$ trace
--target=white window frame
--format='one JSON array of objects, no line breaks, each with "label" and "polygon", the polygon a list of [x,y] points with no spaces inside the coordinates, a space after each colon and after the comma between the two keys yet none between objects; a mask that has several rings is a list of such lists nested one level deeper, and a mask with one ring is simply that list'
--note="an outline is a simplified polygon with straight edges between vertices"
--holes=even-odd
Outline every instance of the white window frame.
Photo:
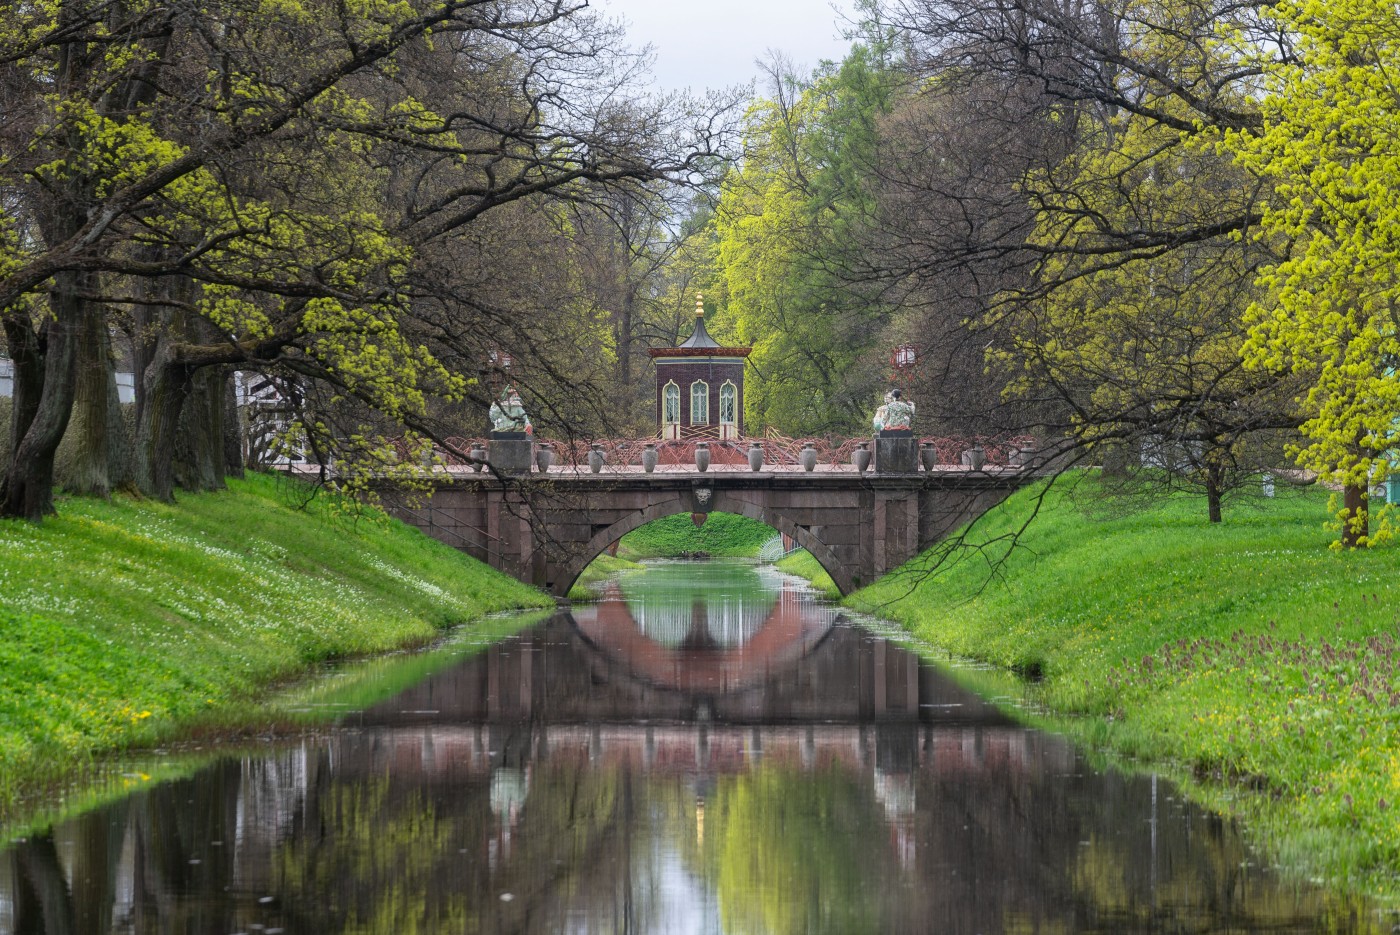
[{"label": "white window frame", "polygon": [[[720,386],[719,397],[719,416],[721,438],[732,438],[737,437],[738,393],[737,385],[731,380],[727,380]],[[729,411],[728,418],[726,418],[726,402],[728,403]]]},{"label": "white window frame", "polygon": [[[691,385],[691,400],[690,425],[709,425],[709,384],[702,380],[696,380]],[[702,401],[702,406],[696,407],[697,400]]]},{"label": "white window frame", "polygon": [[[662,397],[662,424],[677,424],[681,421],[680,392],[678,384],[673,380],[668,382],[663,386]],[[674,400],[674,408],[670,405]]]}]

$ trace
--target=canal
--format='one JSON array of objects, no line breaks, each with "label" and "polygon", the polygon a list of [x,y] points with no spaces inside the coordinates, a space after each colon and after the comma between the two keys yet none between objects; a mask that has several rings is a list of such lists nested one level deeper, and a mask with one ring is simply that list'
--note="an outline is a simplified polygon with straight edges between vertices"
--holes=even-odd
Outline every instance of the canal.
[{"label": "canal", "polygon": [[404,691],[293,740],[238,746],[180,778],[153,785],[0,849],[0,932],[29,933],[919,933],[1380,932],[1382,922],[1355,903],[1278,877],[1261,864],[1233,825],[1193,806],[1157,778],[1093,770],[1073,747],[1055,735],[1024,728],[935,666],[848,620],[799,581],[765,566],[717,561],[706,563],[659,562],[607,585],[604,597],[455,660]]}]

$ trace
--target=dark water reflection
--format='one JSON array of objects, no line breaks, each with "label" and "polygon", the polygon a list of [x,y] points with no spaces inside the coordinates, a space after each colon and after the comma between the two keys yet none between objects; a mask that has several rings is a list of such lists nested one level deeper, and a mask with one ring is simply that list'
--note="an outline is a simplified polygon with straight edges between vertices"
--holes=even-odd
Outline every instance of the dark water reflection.
[{"label": "dark water reflection", "polygon": [[0,932],[673,933],[1380,932],[1377,919],[1335,897],[1282,884],[1255,864],[1233,827],[1180,801],[1165,783],[1091,771],[1063,740],[1019,727],[902,649],[849,625],[777,575],[716,565],[664,567],[614,589],[611,601],[565,614],[441,672],[391,701],[345,719],[339,729],[253,758],[228,758],[190,778],[149,789],[0,852]]}]

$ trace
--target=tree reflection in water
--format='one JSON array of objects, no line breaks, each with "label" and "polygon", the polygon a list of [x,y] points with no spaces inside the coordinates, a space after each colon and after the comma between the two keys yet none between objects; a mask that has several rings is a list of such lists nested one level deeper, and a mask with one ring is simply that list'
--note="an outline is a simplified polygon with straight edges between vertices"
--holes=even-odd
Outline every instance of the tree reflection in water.
[{"label": "tree reflection in water", "polygon": [[[600,932],[1363,932],[1383,930],[1363,906],[1280,882],[1256,865],[1234,828],[1186,804],[1151,778],[1095,773],[1060,739],[1017,727],[907,652],[842,622],[779,579],[717,566],[706,569],[756,593],[735,595],[708,580],[652,615],[654,633],[622,628],[644,587],[509,639],[344,722],[334,731],[262,754],[224,759],[189,779],[160,785],[19,842],[0,854],[0,932],[33,933],[288,931],[325,933]],[[723,639],[695,640],[675,630],[716,620],[696,592],[720,592]]]}]

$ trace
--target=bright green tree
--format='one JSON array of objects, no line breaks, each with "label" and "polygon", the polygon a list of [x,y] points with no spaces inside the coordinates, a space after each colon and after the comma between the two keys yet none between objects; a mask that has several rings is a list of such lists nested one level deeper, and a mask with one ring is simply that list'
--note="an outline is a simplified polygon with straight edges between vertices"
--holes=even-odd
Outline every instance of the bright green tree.
[{"label": "bright green tree", "polygon": [[798,435],[853,429],[864,422],[871,404],[866,364],[889,311],[862,291],[858,270],[864,265],[857,234],[869,220],[874,206],[865,181],[875,161],[880,116],[890,109],[898,84],[888,45],[875,36],[867,43],[856,44],[841,65],[821,68],[812,81],[804,81],[775,65],[771,95],[755,102],[747,115],[743,162],[723,183],[715,224],[729,301],[716,326],[739,342],[754,347],[746,396],[746,422]]},{"label": "bright green tree", "polygon": [[1262,131],[1232,133],[1227,140],[1241,163],[1274,185],[1277,195],[1265,207],[1261,237],[1286,246],[1284,258],[1264,268],[1259,281],[1268,293],[1249,308],[1250,334],[1244,351],[1251,367],[1305,375],[1306,443],[1297,449],[1298,463],[1346,489],[1338,514],[1344,546],[1367,546],[1389,539],[1395,528],[1387,515],[1372,530],[1366,492],[1390,471],[1387,451],[1400,445],[1400,382],[1394,374],[1400,350],[1400,116],[1400,18],[1393,3],[1382,0],[1287,0],[1270,9],[1280,31],[1293,42],[1294,55],[1269,70]]}]

